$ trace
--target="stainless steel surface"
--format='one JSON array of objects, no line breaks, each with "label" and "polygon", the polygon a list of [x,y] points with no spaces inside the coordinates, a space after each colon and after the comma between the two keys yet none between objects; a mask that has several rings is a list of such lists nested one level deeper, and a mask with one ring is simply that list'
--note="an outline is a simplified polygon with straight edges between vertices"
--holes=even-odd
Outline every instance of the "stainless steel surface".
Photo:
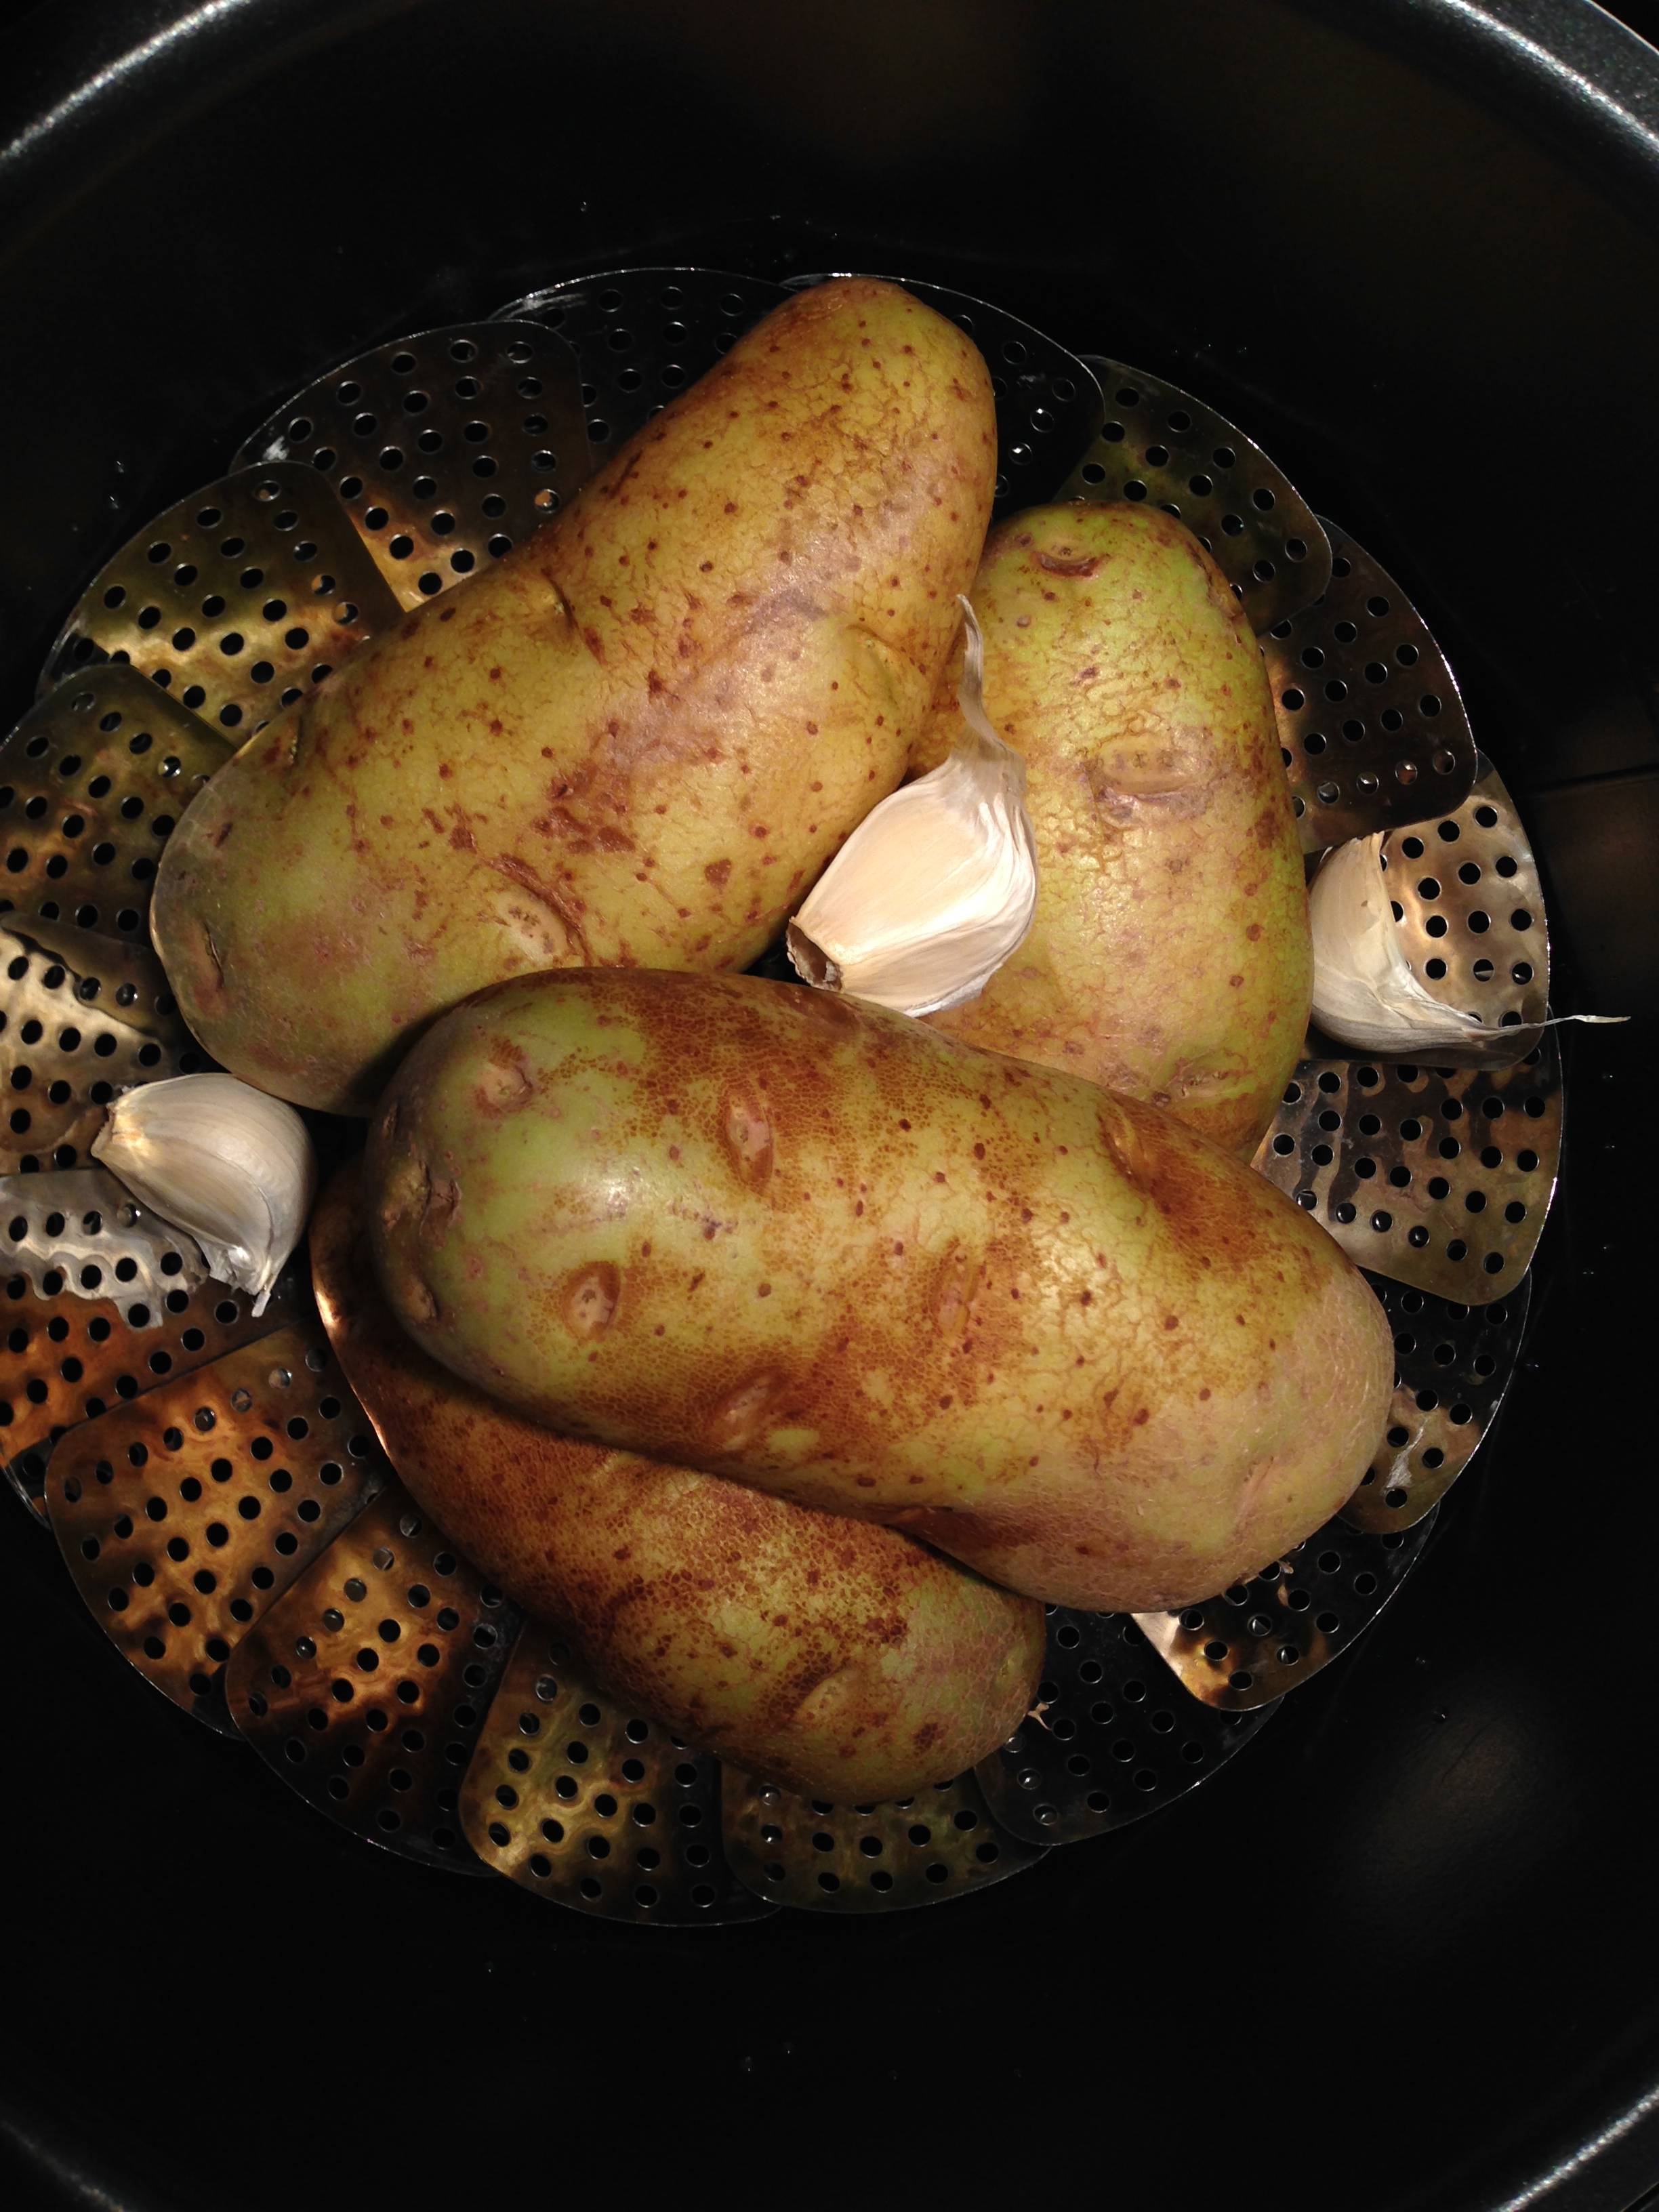
[{"label": "stainless steel surface", "polygon": [[270,1766],[319,1812],[399,1856],[476,1875],[487,1872],[463,1838],[458,1808],[462,1773],[522,1622],[522,1614],[462,1559],[395,1482],[374,1498],[241,1640],[228,1669],[226,1689],[231,1717]]},{"label": "stainless steel surface", "polygon": [[342,365],[296,395],[238,450],[237,468],[286,461],[309,466],[337,497],[403,608],[410,609],[486,565],[526,538],[583,483],[593,466],[575,354],[562,337],[532,322],[501,320],[428,330],[379,347]]},{"label": "stainless steel surface", "polygon": [[1046,1846],[1023,1842],[999,1826],[973,1773],[897,1802],[848,1807],[802,1798],[727,1765],[723,1773],[724,1834],[727,1856],[735,1873],[757,1895],[807,1910],[858,1914],[924,1905],[981,1888],[1024,1869],[1042,1856]]},{"label": "stainless steel surface", "polygon": [[170,1006],[158,962],[143,949],[46,922],[33,927],[71,941],[63,953],[41,947],[27,919],[14,915],[0,921],[0,1072],[6,1098],[0,1123],[0,1178],[19,1176],[26,1161],[82,1172],[90,1168],[90,1146],[105,1125],[106,1105],[115,1093],[154,1080],[198,1071],[210,1065],[179,1021],[170,1022],[166,1042],[156,1036],[153,1011],[148,1029],[133,1024],[121,1001],[123,993],[139,994],[136,982],[114,981],[122,969],[146,963],[162,999]]},{"label": "stainless steel surface", "polygon": [[202,719],[243,738],[327,675],[356,644],[397,620],[398,604],[324,477],[313,469],[290,461],[245,468],[202,487],[159,516],[105,565],[73,611],[48,656],[42,691],[76,678],[106,656],[125,659]]},{"label": "stainless steel surface", "polygon": [[1379,1534],[1360,1533],[1335,1519],[1259,1575],[1201,1604],[1173,1612],[1135,1615],[1150,1644],[1193,1696],[1222,1711],[1236,1713],[1257,1710],[1313,1676],[1371,1626],[1414,1565],[1433,1526],[1433,1511],[1407,1528]]},{"label": "stainless steel surface", "polygon": [[42,1297],[55,1297],[61,1289],[87,1296],[112,1295],[147,1305],[153,1327],[170,1289],[192,1290],[209,1279],[210,1269],[195,1242],[137,1203],[123,1184],[102,1167],[94,1166],[0,1177],[0,1250]]},{"label": "stainless steel surface", "polygon": [[1310,1060],[1300,1062],[1254,1164],[1262,1174],[1312,1212],[1359,1266],[1457,1303],[1480,1306],[1510,1292],[1529,1267],[1552,1199],[1559,1165],[1561,1131],[1561,1065],[1553,1030],[1517,1065],[1492,1070],[1373,1060]]},{"label": "stainless steel surface", "polygon": [[69,972],[77,999],[170,1048],[188,1047],[191,1041],[172,994],[159,959],[147,942],[101,934],[70,921],[11,911],[0,927],[30,946],[53,956]]},{"label": "stainless steel surface", "polygon": [[599,1917],[644,1924],[687,1926],[763,1917],[770,1908],[735,1879],[726,1862],[720,1832],[720,1763],[675,1741],[659,1723],[619,1705],[599,1686],[567,1642],[532,1618],[521,1633],[465,1774],[459,1808],[464,1832],[482,1861],[535,1894]]},{"label": "stainless steel surface", "polygon": [[147,944],[143,926],[162,846],[185,806],[234,749],[228,738],[126,665],[103,663],[45,695],[0,743],[0,833],[4,842],[3,911],[34,914],[102,934]]},{"label": "stainless steel surface", "polygon": [[234,1649],[386,1480],[386,1462],[314,1321],[265,1336],[68,1432],[54,1449],[46,1487],[49,1516],[68,1568],[88,1607],[121,1654],[176,1705],[227,1727],[221,1675]]},{"label": "stainless steel surface", "polygon": [[1419,981],[1433,998],[1471,1014],[1503,1034],[1435,1050],[1462,1066],[1507,1066],[1536,1045],[1548,1008],[1550,965],[1547,918],[1536,864],[1514,805],[1499,775],[1483,757],[1478,762],[1474,785],[1462,805],[1385,836],[1381,854],[1402,947]]},{"label": "stainless steel surface", "polygon": [[1340,1516],[1350,1527],[1374,1533],[1408,1527],[1428,1513],[1466,1468],[1496,1416],[1520,1358],[1533,1282],[1529,1273],[1503,1298],[1481,1308],[1451,1303],[1377,1276],[1369,1278],[1395,1331],[1396,1384],[1385,1437],[1371,1465]]},{"label": "stainless steel surface", "polygon": [[1223,1712],[1199,1700],[1171,1677],[1136,1621],[1125,1614],[1092,1614],[1051,1607],[1043,1679],[1034,1711],[1004,1745],[975,1770],[995,1819],[1008,1832],[1030,1843],[1069,1844],[1109,1832],[1170,1805],[1213,1775],[1267,1723],[1273,1704],[1247,1712]]},{"label": "stainless steel surface", "polygon": [[764,280],[705,269],[663,266],[602,271],[537,289],[497,310],[496,321],[531,323],[556,331],[574,348],[579,362],[588,439],[596,461],[602,460],[681,391],[714,366],[739,336],[787,296],[785,288]]},{"label": "stainless steel surface", "polygon": [[1333,554],[1331,581],[1317,602],[1274,622],[1261,641],[1304,848],[1308,852],[1455,810],[1467,799],[1476,774],[1476,750],[1455,678],[1426,624],[1395,580],[1347,533],[1322,517]]},{"label": "stainless steel surface", "polygon": [[1316,601],[1331,580],[1331,555],[1322,526],[1307,502],[1256,444],[1213,410],[1171,383],[1121,362],[1093,355],[1084,356],[1098,378],[1106,406],[1103,428],[1056,495],[1061,500],[1148,501],[1182,520],[1209,549],[1259,633]]},{"label": "stainless steel surface", "polygon": [[24,1503],[44,1521],[46,1474],[54,1441],[64,1431],[219,1359],[241,1345],[291,1325],[311,1312],[310,1293],[291,1270],[279,1279],[264,1315],[255,1317],[249,1296],[209,1280],[192,1291],[171,1287],[161,1299],[93,1297],[64,1290],[49,1297],[33,1294],[25,1276],[15,1273],[5,1283],[8,1331],[0,1411],[0,1447],[9,1455],[5,1474]]}]

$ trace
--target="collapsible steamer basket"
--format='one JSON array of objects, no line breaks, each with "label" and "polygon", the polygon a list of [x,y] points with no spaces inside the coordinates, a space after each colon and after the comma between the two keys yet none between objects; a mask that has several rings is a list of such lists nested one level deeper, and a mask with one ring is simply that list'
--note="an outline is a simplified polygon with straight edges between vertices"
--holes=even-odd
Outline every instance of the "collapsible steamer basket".
[{"label": "collapsible steamer basket", "polygon": [[[1,1398],[15,1553],[33,1580],[24,1664],[69,1638],[99,1717],[59,1715],[88,1756],[194,1776],[187,1712],[223,1739],[178,1818],[183,1850],[203,1826],[333,1869],[306,1882],[319,1940],[362,1947],[354,1998],[374,2014],[380,1973],[412,1996],[424,1927],[470,1958],[580,1930],[606,1976],[726,1973],[763,1991],[768,1954],[821,1979],[847,2020],[846,1966],[799,1923],[861,1946],[937,1923],[991,1949],[982,2033],[1005,2036],[1006,2126],[1053,2072],[1053,2045],[1028,2023],[1031,1946],[1050,1988],[1074,1929],[1095,1956],[1109,1925],[1140,1961],[1096,2045],[1124,2080],[1154,2080],[1170,2038],[1250,2000],[1290,2075],[1305,2074],[1304,2039],[1364,2020],[1362,1988],[1329,1952],[1369,1897],[1406,1951],[1437,1922],[1434,1791],[1448,1790],[1465,1824],[1497,1802],[1491,1881],[1512,1883],[1572,1790],[1560,1777],[1512,1823],[1505,1795],[1542,1755],[1512,1736],[1502,1608],[1476,1636],[1487,1717],[1459,1718],[1456,1668],[1426,1646],[1461,1634],[1501,1492],[1499,1407],[1554,1364],[1598,1265],[1544,1232],[1562,1161],[1565,1089],[1597,1132],[1628,1040],[1562,1042],[1552,1012],[1546,868],[1503,772],[1528,750],[1478,643],[1470,704],[1401,577],[1454,576],[1450,649],[1523,549],[1485,544],[1467,584],[1449,550],[1460,507],[1431,471],[1389,495],[1222,346],[1171,337],[1152,286],[957,262],[932,248],[823,237],[799,216],[657,254],[523,249],[403,295],[465,312],[289,318],[288,398],[241,392],[134,499],[120,489],[40,642],[39,684],[0,748],[1,1237],[9,1324]],[[329,1352],[301,1253],[261,1315],[90,1158],[87,1146],[117,1091],[210,1064],[181,1024],[147,939],[155,860],[185,806],[242,740],[379,629],[498,558],[572,495],[595,465],[791,290],[846,270],[896,277],[972,333],[998,395],[999,516],[1051,498],[1148,501],[1182,518],[1212,550],[1259,636],[1306,854],[1380,830],[1401,938],[1420,982],[1492,1034],[1431,1064],[1350,1054],[1314,1033],[1255,1163],[1364,1268],[1395,1329],[1396,1387],[1384,1444],[1338,1516],[1257,1577],[1176,1613],[1103,1617],[1050,1607],[1045,1675],[1031,1715],[981,1767],[895,1805],[811,1802],[715,1761],[610,1696],[572,1647],[488,1583],[405,1492]],[[796,2096],[797,2008],[750,2008],[741,2050],[684,2057],[712,2094]],[[924,2036],[829,2064],[841,2081],[951,2082],[947,2019],[927,2006]],[[1170,1994],[1146,1979],[1158,1947],[1125,1930],[1152,1895],[1212,1927],[1208,1984],[1186,1936]],[[1341,1775],[1340,1882],[1319,1874],[1320,1923],[1297,1917],[1292,1863],[1322,1826],[1322,1775]],[[1278,1953],[1237,1954],[1213,1902],[1187,1907],[1202,1886],[1279,1895]],[[1571,1550],[1583,1487],[1613,1473],[1592,1425],[1547,1496],[1553,1541]],[[1496,2197],[1347,2172],[1331,2199],[1359,2206],[1498,2203]],[[64,1568],[96,1626],[161,1698],[137,1697],[63,1612]],[[1638,963],[1589,962],[1598,1012],[1644,1011]],[[1588,1164],[1579,1237],[1602,1242],[1607,1192]],[[580,2063],[614,2103],[633,2077],[621,2052]],[[276,2183],[240,2168],[216,2203],[274,2203]],[[1428,1744],[1449,1729],[1485,1782],[1455,1781]],[[355,1148],[356,1127],[313,1117],[325,1159]],[[126,2100],[139,2172],[163,2139]],[[944,1920],[912,1911],[985,1889],[996,1898]],[[1616,1632],[1586,1588],[1575,1633]],[[398,1931],[388,1963],[370,1901],[385,1893]],[[216,2014],[234,2038],[258,2009],[252,1993]],[[1210,2172],[1209,2154],[1170,2153],[1170,2179]],[[64,2092],[48,2086],[31,2122],[50,2136]],[[1594,939],[1595,898],[1574,884],[1575,911]],[[1158,2160],[1119,2147],[1144,2191]],[[1148,55],[1166,34],[1127,9]],[[167,2187],[200,2187],[194,2151]],[[1236,2058],[1258,2088],[1280,2069]]]}]

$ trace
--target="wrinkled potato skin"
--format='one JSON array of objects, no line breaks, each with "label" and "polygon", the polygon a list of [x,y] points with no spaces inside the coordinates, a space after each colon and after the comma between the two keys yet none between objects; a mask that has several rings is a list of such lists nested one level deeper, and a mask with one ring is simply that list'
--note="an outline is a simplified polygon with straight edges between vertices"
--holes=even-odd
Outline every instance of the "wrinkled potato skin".
[{"label": "wrinkled potato skin", "polygon": [[568,1634],[612,1692],[687,1741],[806,1794],[857,1802],[906,1796],[978,1762],[1016,1728],[1034,1698],[1046,1640],[1042,1607],[986,1583],[894,1529],[805,1509],[723,1479],[567,1438],[514,1415],[421,1352],[391,1317],[363,1244],[356,1162],[334,1177],[313,1218],[310,1249],[318,1302],[338,1359],[405,1485],[465,1553],[520,1602]]},{"label": "wrinkled potato skin", "polygon": [[[1168,1109],[1217,1142],[1249,1157],[1267,1128],[1304,1042],[1313,967],[1302,860],[1262,658],[1237,601],[1200,542],[1178,520],[1141,507],[1079,504],[1036,509],[1000,525],[989,540],[971,596],[985,635],[985,701],[994,726],[1024,756],[1041,873],[1035,927],[976,1000],[928,1018],[964,1042],[1057,1067]],[[963,732],[950,669],[914,764],[933,767]]]},{"label": "wrinkled potato skin", "polygon": [[188,810],[160,868],[153,909],[154,937],[188,1022],[215,1057],[247,1080],[301,1104],[366,1115],[394,1061],[430,1017],[482,985],[517,972],[563,966],[743,967],[757,957],[854,825],[896,784],[927,713],[988,523],[995,469],[994,410],[984,362],[961,331],[896,286],[846,279],[787,301],[617,453],[563,511],[508,556],[358,650],[335,675],[249,742]]},{"label": "wrinkled potato skin", "polygon": [[797,1503],[902,1525],[1012,1589],[1092,1610],[1147,1609],[1201,1599],[1304,1538],[1352,1492],[1381,1435],[1392,1384],[1393,1346],[1379,1304],[1328,1235],[1248,1166],[1159,1110],[1055,1072],[963,1046],[902,1016],[761,979],[592,971],[522,980],[486,992],[435,1026],[404,1065],[371,1128],[365,1188],[377,1269],[398,1316],[434,1357],[532,1418],[665,1460],[734,1474]]}]

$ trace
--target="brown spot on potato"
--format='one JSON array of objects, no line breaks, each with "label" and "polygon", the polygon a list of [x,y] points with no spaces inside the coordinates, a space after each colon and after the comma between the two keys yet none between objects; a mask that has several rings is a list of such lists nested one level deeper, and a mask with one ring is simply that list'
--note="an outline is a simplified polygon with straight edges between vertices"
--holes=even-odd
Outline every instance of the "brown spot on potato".
[{"label": "brown spot on potato", "polygon": [[965,1322],[981,1283],[984,1271],[981,1259],[958,1248],[951,1250],[940,1264],[933,1299],[933,1315],[936,1325],[944,1334],[953,1334]]},{"label": "brown spot on potato", "polygon": [[486,1062],[473,1093],[480,1112],[492,1117],[519,1110],[534,1097],[534,1087],[517,1049],[502,1040],[497,1048],[499,1055]]},{"label": "brown spot on potato", "polygon": [[611,1262],[597,1262],[578,1269],[567,1278],[561,1290],[559,1310],[568,1327],[578,1338],[589,1339],[603,1334],[611,1326],[621,1295],[621,1271]]},{"label": "brown spot on potato", "polygon": [[1052,574],[1090,579],[1096,574],[1103,556],[1099,555],[1068,554],[1063,549],[1053,552],[1042,551],[1036,556],[1037,566]]},{"label": "brown spot on potato", "polygon": [[771,1179],[775,1165],[775,1143],[773,1128],[766,1111],[752,1093],[734,1091],[727,1098],[720,1127],[720,1139],[732,1167],[741,1182],[752,1189],[763,1190]]}]

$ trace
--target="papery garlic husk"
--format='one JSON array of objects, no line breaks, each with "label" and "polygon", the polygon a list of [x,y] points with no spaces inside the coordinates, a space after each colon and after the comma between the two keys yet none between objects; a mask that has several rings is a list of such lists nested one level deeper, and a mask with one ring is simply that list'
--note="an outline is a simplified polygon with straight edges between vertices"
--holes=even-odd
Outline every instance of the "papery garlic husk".
[{"label": "papery garlic husk", "polygon": [[810,983],[912,1016],[941,1012],[975,997],[1029,933],[1036,908],[1038,878],[1034,834],[1026,803],[1024,761],[996,732],[983,708],[983,638],[966,598],[961,600],[967,632],[958,702],[969,731],[940,766],[890,795],[855,830],[789,925],[786,945],[795,969]]},{"label": "papery garlic husk", "polygon": [[278,1274],[300,1239],[319,1183],[318,1160],[305,1124],[292,1107],[228,1074],[207,1073],[143,1085],[114,1099],[90,1151],[143,1205],[196,1240],[216,1279],[254,1295],[253,1313],[262,1314]]}]

